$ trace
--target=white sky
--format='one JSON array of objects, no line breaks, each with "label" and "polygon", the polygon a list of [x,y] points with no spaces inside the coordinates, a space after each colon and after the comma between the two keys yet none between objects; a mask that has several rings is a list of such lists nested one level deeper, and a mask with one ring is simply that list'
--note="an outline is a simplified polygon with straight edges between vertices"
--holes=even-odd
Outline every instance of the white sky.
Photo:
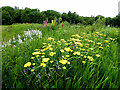
[{"label": "white sky", "polygon": [[23,8],[27,7],[33,9],[37,8],[38,9],[41,11],[39,12],[49,10],[54,10],[61,13],[65,12],[68,13],[68,11],[75,12],[81,16],[89,16],[94,15],[92,16],[102,15],[106,17],[115,17],[118,13],[118,1],[120,1],[120,0],[0,0],[0,7],[5,6],[10,6],[12,7],[17,6],[17,7],[25,9]]}]

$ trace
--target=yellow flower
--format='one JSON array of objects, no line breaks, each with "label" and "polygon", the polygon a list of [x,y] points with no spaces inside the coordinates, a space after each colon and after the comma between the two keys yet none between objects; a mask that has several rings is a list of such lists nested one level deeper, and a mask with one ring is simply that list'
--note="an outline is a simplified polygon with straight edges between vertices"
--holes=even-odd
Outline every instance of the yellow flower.
[{"label": "yellow flower", "polygon": [[46,67],[46,64],[45,63],[41,63],[40,67],[41,66]]},{"label": "yellow flower", "polygon": [[69,48],[63,48],[68,52],[72,50],[68,47]]},{"label": "yellow flower", "polygon": [[86,57],[91,61],[95,60],[92,58],[94,57],[89,56]]},{"label": "yellow flower", "polygon": [[66,57],[69,57],[69,55],[66,55]]},{"label": "yellow flower", "polygon": [[42,62],[48,62],[49,58],[44,58],[43,57]]},{"label": "yellow flower", "polygon": [[64,69],[66,69],[65,65],[63,68]]},{"label": "yellow flower", "polygon": [[35,71],[33,70],[35,69],[31,69],[31,72]]},{"label": "yellow flower", "polygon": [[70,64],[70,62],[67,62],[67,64]]},{"label": "yellow flower", "polygon": [[31,57],[31,59],[34,59],[36,57]]},{"label": "yellow flower", "polygon": [[63,42],[66,40],[62,39],[60,40]]},{"label": "yellow flower", "polygon": [[35,51],[38,51],[40,49],[35,49]]},{"label": "yellow flower", "polygon": [[80,52],[74,52],[73,55],[80,55]]},{"label": "yellow flower", "polygon": [[65,45],[68,45],[68,43],[65,43]]},{"label": "yellow flower", "polygon": [[65,56],[64,59],[67,59]]},{"label": "yellow flower", "polygon": [[101,49],[103,49],[103,47],[98,47]]},{"label": "yellow flower", "polygon": [[31,62],[28,62],[27,65],[28,67],[31,66]]},{"label": "yellow flower", "polygon": [[36,55],[36,57],[39,57],[39,55]]},{"label": "yellow flower", "polygon": [[46,40],[53,40],[54,42],[54,38],[50,37]]},{"label": "yellow flower", "polygon": [[50,52],[50,54],[48,55],[52,56],[57,53],[53,52]]},{"label": "yellow flower", "polygon": [[41,44],[46,45],[48,43],[43,43]]},{"label": "yellow flower", "polygon": [[63,49],[59,50],[63,53],[64,53],[64,50]]},{"label": "yellow flower", "polygon": [[53,63],[53,61],[50,61],[50,63]]},{"label": "yellow flower", "polygon": [[76,48],[78,48],[77,46]]},{"label": "yellow flower", "polygon": [[42,58],[46,56],[41,56]]},{"label": "yellow flower", "polygon": [[40,53],[44,55],[46,53]]},{"label": "yellow flower", "polygon": [[65,64],[69,61],[65,60],[60,60],[59,62],[63,64]]},{"label": "yellow flower", "polygon": [[82,53],[81,56],[83,56]]},{"label": "yellow flower", "polygon": [[98,54],[96,54],[96,57],[100,57],[100,55]]},{"label": "yellow flower", "polygon": [[83,57],[86,58],[86,56]]},{"label": "yellow flower", "polygon": [[49,48],[49,50],[53,50],[53,48]]},{"label": "yellow flower", "polygon": [[42,54],[40,52],[33,52],[32,55]]},{"label": "yellow flower", "polygon": [[70,50],[70,52],[73,52],[73,50]]},{"label": "yellow flower", "polygon": [[96,44],[101,45],[101,43],[99,42]]},{"label": "yellow flower", "polygon": [[95,32],[98,34],[100,32]]},{"label": "yellow flower", "polygon": [[109,45],[106,46],[109,47]]},{"label": "yellow flower", "polygon": [[93,50],[93,48],[88,48],[91,50]]},{"label": "yellow flower", "polygon": [[34,65],[35,65],[35,63],[31,64]]},{"label": "yellow flower", "polygon": [[44,48],[45,48],[45,46],[41,47]]},{"label": "yellow flower", "polygon": [[25,67],[30,67],[31,66],[31,62],[27,62],[24,66]]},{"label": "yellow flower", "polygon": [[80,49],[84,51],[86,50],[84,49]]},{"label": "yellow flower", "polygon": [[83,61],[81,62],[85,64],[86,62],[87,61]]},{"label": "yellow flower", "polygon": [[27,64],[24,64],[24,67],[27,67]]}]

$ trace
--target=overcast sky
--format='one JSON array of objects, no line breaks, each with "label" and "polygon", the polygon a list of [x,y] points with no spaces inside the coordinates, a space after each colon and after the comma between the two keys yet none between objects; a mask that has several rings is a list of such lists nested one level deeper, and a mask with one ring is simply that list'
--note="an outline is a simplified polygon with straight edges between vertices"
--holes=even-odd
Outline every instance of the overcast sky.
[{"label": "overcast sky", "polygon": [[37,8],[38,9],[41,11],[52,10],[54,10],[61,13],[65,12],[68,13],[68,11],[75,12],[81,16],[89,16],[94,15],[92,16],[102,15],[106,17],[115,17],[118,13],[118,3],[120,0],[0,0],[0,7],[5,6],[10,6],[12,7],[17,6],[17,7],[25,9],[23,8],[27,7],[33,9]]}]

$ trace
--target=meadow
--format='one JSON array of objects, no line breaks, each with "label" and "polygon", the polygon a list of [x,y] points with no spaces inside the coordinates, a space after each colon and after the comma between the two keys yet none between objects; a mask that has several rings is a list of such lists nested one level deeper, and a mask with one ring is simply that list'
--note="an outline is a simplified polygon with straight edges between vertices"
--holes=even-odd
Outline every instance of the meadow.
[{"label": "meadow", "polygon": [[120,39],[118,38],[119,34],[119,28],[112,27],[106,26],[101,25],[101,27],[97,25],[82,25],[78,24],[74,25],[70,25],[69,23],[65,23],[57,25],[51,25],[49,22],[45,28],[42,24],[32,24],[24,23],[26,24],[3,25],[2,28],[2,56],[2,88],[67,88],[120,88],[119,76],[118,75],[119,69],[118,64],[119,66],[118,55],[119,57],[118,47]]}]

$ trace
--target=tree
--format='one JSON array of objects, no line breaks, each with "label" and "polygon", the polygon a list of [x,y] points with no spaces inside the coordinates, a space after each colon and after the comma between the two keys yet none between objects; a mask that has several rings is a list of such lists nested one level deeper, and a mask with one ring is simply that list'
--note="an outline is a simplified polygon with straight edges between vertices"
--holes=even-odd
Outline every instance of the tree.
[{"label": "tree", "polygon": [[42,13],[47,20],[48,17],[48,21],[49,23],[56,18],[55,17],[58,19],[60,17],[60,13],[56,11],[52,10],[46,10],[48,11],[43,11]]},{"label": "tree", "polygon": [[[9,6],[2,7],[2,11],[5,11],[8,12],[9,14],[6,13],[5,15],[10,15],[10,16],[8,16],[8,17],[11,17],[10,23],[16,22],[14,21],[14,9],[12,7]],[[6,23],[8,23],[7,21]],[[6,16],[7,17],[7,16]]]},{"label": "tree", "polygon": [[2,24],[4,25],[8,25],[12,24],[12,18],[8,11],[4,11],[6,10],[2,11]]}]

